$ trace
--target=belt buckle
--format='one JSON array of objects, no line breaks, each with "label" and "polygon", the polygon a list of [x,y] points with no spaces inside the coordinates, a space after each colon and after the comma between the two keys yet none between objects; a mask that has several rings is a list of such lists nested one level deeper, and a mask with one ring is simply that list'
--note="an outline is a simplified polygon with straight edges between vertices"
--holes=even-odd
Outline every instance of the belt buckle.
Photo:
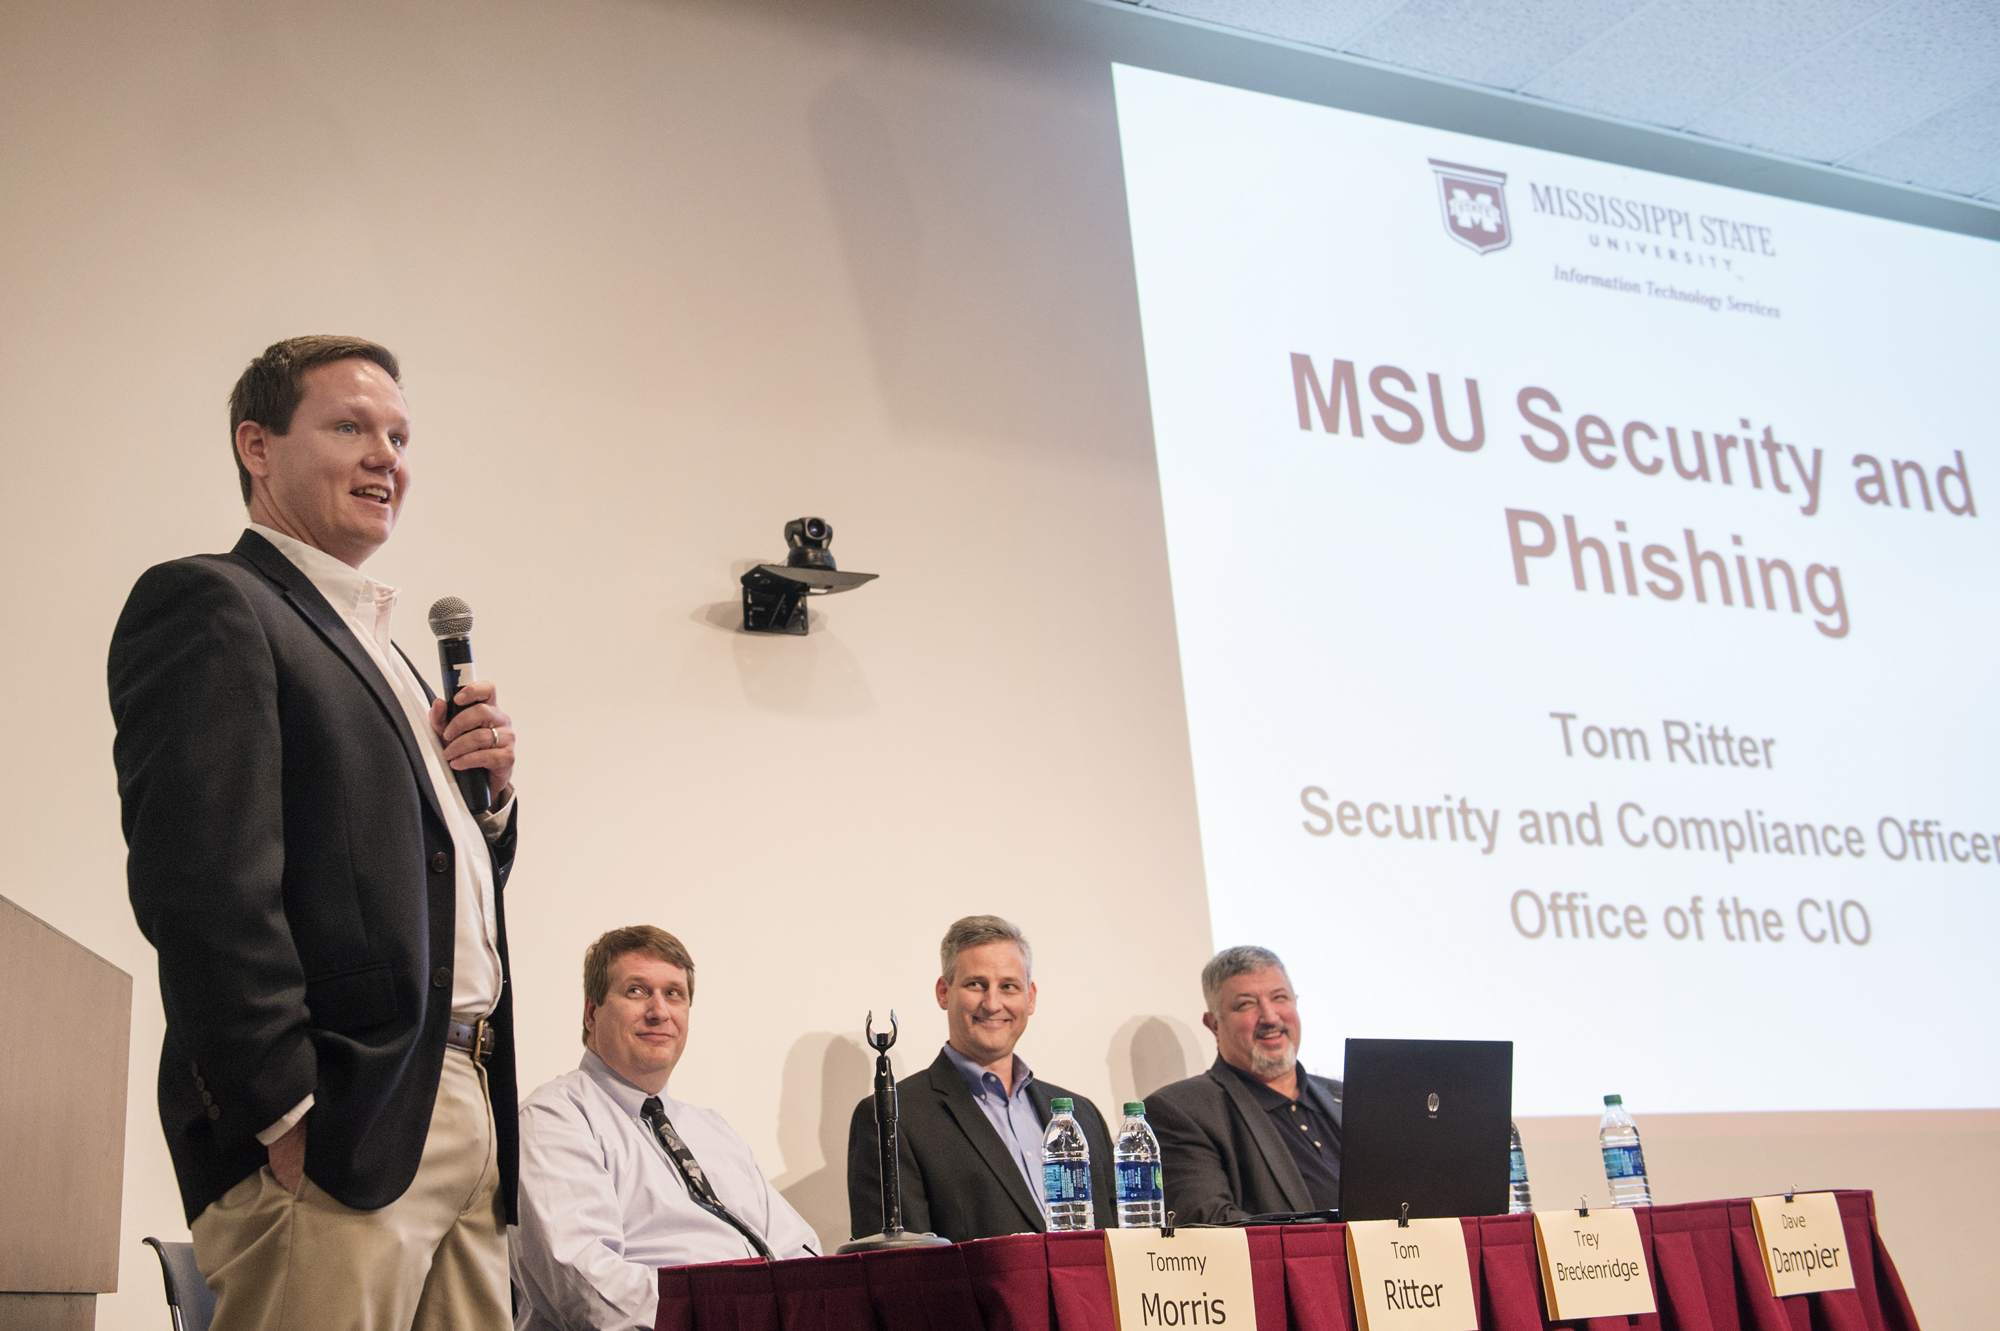
[{"label": "belt buckle", "polygon": [[483,1065],[491,1055],[495,1038],[493,1030],[487,1017],[481,1017],[473,1024],[472,1047],[470,1052],[475,1061]]}]

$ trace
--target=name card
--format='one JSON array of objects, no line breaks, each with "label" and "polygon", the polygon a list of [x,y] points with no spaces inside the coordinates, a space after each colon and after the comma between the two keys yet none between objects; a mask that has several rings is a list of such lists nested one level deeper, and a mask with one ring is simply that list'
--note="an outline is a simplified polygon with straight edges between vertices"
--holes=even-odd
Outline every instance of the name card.
[{"label": "name card", "polygon": [[1552,1321],[1570,1321],[1597,1317],[1656,1313],[1657,1307],[1636,1216],[1629,1208],[1606,1208],[1581,1216],[1573,1209],[1534,1213],[1534,1224],[1544,1292]]},{"label": "name card", "polygon": [[1355,1306],[1361,1331],[1477,1331],[1477,1310],[1463,1228],[1458,1218],[1411,1219],[1405,1228],[1395,1220],[1351,1222],[1347,1225],[1347,1254]]},{"label": "name card", "polygon": [[1168,1238],[1156,1228],[1104,1230],[1107,1261],[1118,1331],[1149,1331],[1153,1328],[1234,1327],[1242,1331],[1256,1331],[1255,1304],[1247,1232],[1240,1228],[1179,1228]]},{"label": "name card", "polygon": [[1772,1293],[1779,1297],[1854,1288],[1855,1282],[1847,1241],[1836,1198],[1832,1193],[1796,1194],[1789,1203],[1781,1196],[1752,1198],[1753,1220]]}]

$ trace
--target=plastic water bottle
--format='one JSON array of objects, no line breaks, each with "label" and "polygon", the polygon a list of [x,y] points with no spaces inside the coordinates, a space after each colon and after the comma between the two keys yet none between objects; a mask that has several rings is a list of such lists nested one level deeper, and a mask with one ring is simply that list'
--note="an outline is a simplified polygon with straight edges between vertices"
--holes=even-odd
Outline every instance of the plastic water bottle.
[{"label": "plastic water bottle", "polygon": [[1651,1206],[1650,1190],[1638,1132],[1634,1121],[1623,1107],[1621,1095],[1612,1094],[1604,1097],[1605,1110],[1600,1129],[1600,1142],[1609,1189],[1615,1207]]},{"label": "plastic water bottle", "polygon": [[1143,1102],[1129,1102],[1124,1105],[1124,1121],[1114,1146],[1118,1223],[1121,1228],[1161,1228],[1164,1223],[1163,1181],[1159,1143],[1145,1116]]},{"label": "plastic water bottle", "polygon": [[1523,1148],[1518,1128],[1510,1122],[1509,1214],[1532,1213],[1533,1207]]},{"label": "plastic water bottle", "polygon": [[1052,1116],[1045,1134],[1043,1149],[1045,1196],[1050,1232],[1085,1231],[1096,1228],[1092,1204],[1091,1180],[1088,1142],[1074,1116],[1074,1101],[1067,1096],[1052,1099]]}]

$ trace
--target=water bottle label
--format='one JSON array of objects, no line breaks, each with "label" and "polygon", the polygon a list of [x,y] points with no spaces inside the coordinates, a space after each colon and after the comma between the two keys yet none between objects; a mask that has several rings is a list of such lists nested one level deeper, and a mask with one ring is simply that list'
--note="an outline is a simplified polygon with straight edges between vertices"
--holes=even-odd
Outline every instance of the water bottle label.
[{"label": "water bottle label", "polygon": [[1517,1185],[1526,1184],[1528,1180],[1523,1149],[1517,1148],[1510,1149],[1510,1168],[1509,1179],[1510,1185]]},{"label": "water bottle label", "polygon": [[1122,1161],[1115,1164],[1117,1199],[1120,1204],[1158,1201],[1163,1200],[1163,1179],[1160,1165],[1155,1162],[1140,1162]]},{"label": "water bottle label", "polygon": [[1051,1204],[1091,1200],[1091,1181],[1087,1163],[1079,1161],[1049,1161],[1044,1162],[1045,1199]]},{"label": "water bottle label", "polygon": [[1644,1176],[1646,1172],[1641,1148],[1637,1145],[1606,1147],[1602,1149],[1607,1179],[1614,1180]]}]

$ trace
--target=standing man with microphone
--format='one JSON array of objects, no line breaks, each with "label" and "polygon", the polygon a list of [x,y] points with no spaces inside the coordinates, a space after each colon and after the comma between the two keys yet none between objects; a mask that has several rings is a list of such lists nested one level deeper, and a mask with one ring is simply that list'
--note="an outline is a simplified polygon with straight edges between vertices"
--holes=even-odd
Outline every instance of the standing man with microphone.
[{"label": "standing man with microphone", "polygon": [[[130,897],[140,927],[156,948],[166,1026],[158,1082],[159,1107],[201,1270],[218,1296],[215,1329],[504,1327],[511,1323],[505,1228],[514,1215],[516,1096],[502,895],[515,847],[514,730],[491,682],[474,682],[436,699],[388,634],[397,592],[359,572],[392,532],[411,483],[408,418],[393,354],[363,339],[314,335],[275,343],[248,366],[231,394],[232,446],[251,525],[231,552],[156,565],[136,583],[113,634],[108,671]],[[456,777],[475,770],[490,781],[490,809],[472,809]]]}]

